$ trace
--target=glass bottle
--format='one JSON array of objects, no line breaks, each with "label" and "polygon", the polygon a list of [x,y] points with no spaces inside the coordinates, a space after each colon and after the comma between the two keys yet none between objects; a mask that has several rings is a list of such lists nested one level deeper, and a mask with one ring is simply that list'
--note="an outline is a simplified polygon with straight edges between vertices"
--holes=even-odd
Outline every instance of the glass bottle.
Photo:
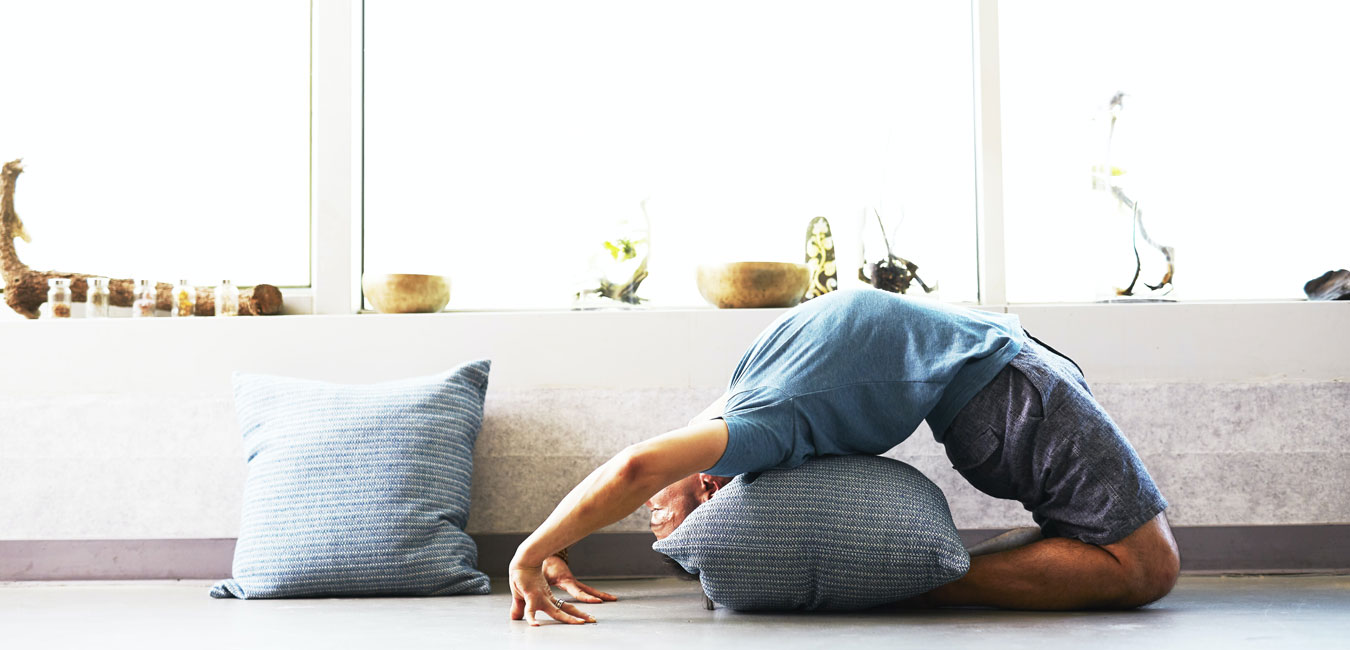
[{"label": "glass bottle", "polygon": [[195,289],[187,279],[181,279],[174,291],[173,298],[172,317],[194,317],[196,301],[196,293]]},{"label": "glass bottle", "polygon": [[582,310],[604,308],[630,309],[640,305],[646,300],[636,294],[640,285],[648,276],[651,235],[651,228],[645,201],[640,202],[641,220],[635,214],[624,216],[605,230],[596,232],[601,245],[594,249],[589,261],[589,268],[583,273],[577,274],[574,286],[572,309]]},{"label": "glass bottle", "polygon": [[108,278],[102,277],[91,277],[86,280],[88,288],[86,295],[86,318],[109,318],[110,304],[110,294],[108,282]]},{"label": "glass bottle", "polygon": [[156,308],[157,297],[156,292],[156,284],[150,280],[141,279],[136,281],[135,290],[135,299],[133,303],[133,317],[154,317]]},{"label": "glass bottle", "polygon": [[215,316],[237,316],[239,309],[239,290],[228,280],[222,280],[221,284],[215,288]]},{"label": "glass bottle", "polygon": [[47,300],[50,306],[50,313],[53,318],[70,318],[72,310],[70,280],[65,278],[53,278],[48,280],[49,290]]}]

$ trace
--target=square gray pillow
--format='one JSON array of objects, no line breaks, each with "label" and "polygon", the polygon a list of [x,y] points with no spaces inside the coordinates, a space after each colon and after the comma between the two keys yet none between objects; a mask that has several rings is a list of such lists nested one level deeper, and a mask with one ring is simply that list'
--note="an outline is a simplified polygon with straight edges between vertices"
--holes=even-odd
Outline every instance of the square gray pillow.
[{"label": "square gray pillow", "polygon": [[810,459],[796,468],[740,475],[692,512],[672,535],[652,546],[698,576],[706,595],[717,604],[737,610],[856,610],[890,603],[920,594],[964,576],[971,560],[957,533],[942,491],[911,465],[887,458],[868,456],[835,456]]},{"label": "square gray pillow", "polygon": [[235,402],[248,463],[240,536],[236,546],[231,579],[216,584],[209,593],[216,598],[264,598],[338,596],[487,594],[488,577],[476,569],[476,545],[464,531],[469,512],[473,449],[481,425],[490,361],[470,362],[440,375],[367,385],[343,385],[299,379],[247,374],[234,375]]}]

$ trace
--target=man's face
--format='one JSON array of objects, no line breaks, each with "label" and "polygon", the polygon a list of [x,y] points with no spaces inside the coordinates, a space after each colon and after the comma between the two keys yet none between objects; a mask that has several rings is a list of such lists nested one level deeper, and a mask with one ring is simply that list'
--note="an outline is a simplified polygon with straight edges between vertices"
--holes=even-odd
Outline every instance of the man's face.
[{"label": "man's face", "polygon": [[663,489],[648,500],[645,505],[651,510],[650,525],[652,531],[658,540],[667,538],[701,502],[698,496],[699,476],[695,474],[670,485]]}]

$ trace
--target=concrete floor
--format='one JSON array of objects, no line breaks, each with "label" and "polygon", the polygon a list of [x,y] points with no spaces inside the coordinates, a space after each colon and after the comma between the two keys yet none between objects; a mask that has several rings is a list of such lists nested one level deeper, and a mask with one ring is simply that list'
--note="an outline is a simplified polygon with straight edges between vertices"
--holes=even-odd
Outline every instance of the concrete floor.
[{"label": "concrete floor", "polygon": [[969,610],[835,614],[749,614],[705,610],[696,584],[667,579],[596,581],[594,585],[620,596],[621,601],[587,608],[600,622],[585,626],[545,625],[533,629],[507,618],[509,599],[504,583],[493,582],[493,595],[439,598],[246,601],[209,599],[206,582],[168,582],[0,583],[0,648],[325,648],[489,648],[528,646],[553,649],[765,647],[780,650],[834,646],[854,650],[865,648],[1110,648],[1350,648],[1350,576],[1228,577],[1186,577],[1168,598],[1142,610],[1105,613],[1042,613]]}]

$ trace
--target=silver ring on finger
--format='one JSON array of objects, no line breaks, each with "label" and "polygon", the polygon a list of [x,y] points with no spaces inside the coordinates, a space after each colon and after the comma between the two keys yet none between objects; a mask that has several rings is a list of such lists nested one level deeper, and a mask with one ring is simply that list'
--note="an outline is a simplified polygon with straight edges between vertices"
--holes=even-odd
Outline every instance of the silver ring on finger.
[{"label": "silver ring on finger", "polygon": [[552,601],[555,607],[560,608],[562,608],[564,604],[560,599],[556,598],[555,597]]}]

